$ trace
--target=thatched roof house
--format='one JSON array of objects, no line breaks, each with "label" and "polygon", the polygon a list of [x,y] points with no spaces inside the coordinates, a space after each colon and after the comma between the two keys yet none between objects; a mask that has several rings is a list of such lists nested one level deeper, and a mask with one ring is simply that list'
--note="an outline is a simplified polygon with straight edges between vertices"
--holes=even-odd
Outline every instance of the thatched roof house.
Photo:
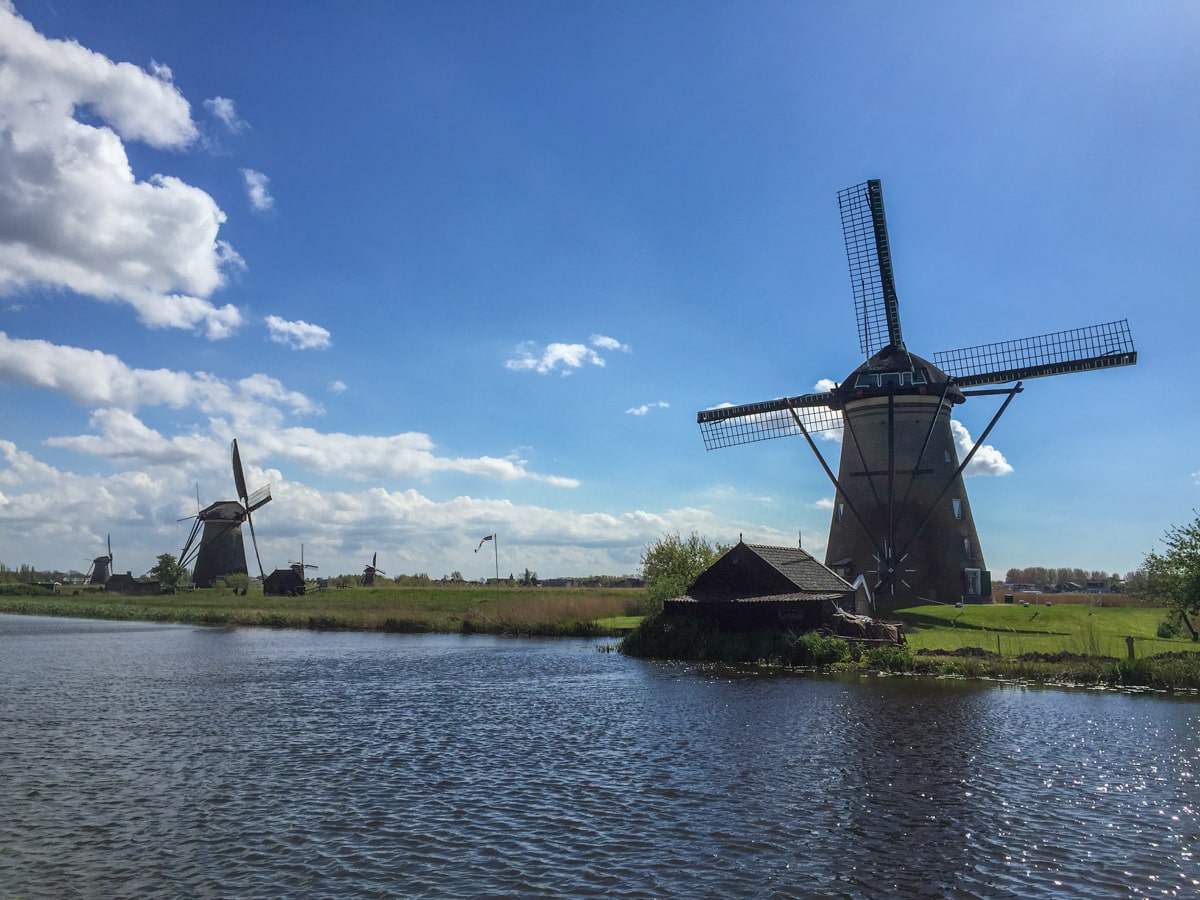
[{"label": "thatched roof house", "polygon": [[722,628],[733,630],[782,626],[798,630],[814,629],[829,622],[837,608],[852,612],[869,613],[869,598],[864,587],[856,588],[802,549],[748,544],[739,542],[701,574],[686,595],[665,601],[664,612],[668,615],[700,616],[717,620]]}]

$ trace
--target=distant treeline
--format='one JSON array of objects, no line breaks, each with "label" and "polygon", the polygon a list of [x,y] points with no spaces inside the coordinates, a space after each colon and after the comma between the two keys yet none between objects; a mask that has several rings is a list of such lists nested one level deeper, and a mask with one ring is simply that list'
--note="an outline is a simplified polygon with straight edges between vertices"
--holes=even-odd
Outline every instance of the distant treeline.
[{"label": "distant treeline", "polygon": [[1005,578],[1005,584],[1040,585],[1059,587],[1071,584],[1084,588],[1090,583],[1100,583],[1106,590],[1123,585],[1135,577],[1135,572],[1124,576],[1099,570],[1084,570],[1080,568],[1060,567],[1028,567],[1008,569]]},{"label": "distant treeline", "polygon": [[14,569],[0,562],[0,583],[11,583],[68,582],[71,578],[80,579],[84,577],[84,572],[65,572],[54,570],[39,570],[27,564],[23,564]]}]

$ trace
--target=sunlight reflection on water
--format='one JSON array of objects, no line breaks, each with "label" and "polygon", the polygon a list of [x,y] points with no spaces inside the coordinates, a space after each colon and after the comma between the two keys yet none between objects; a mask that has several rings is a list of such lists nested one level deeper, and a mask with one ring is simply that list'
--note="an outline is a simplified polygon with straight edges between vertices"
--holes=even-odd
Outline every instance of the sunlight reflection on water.
[{"label": "sunlight reflection on water", "polygon": [[626,659],[590,641],[340,634],[127,625],[0,616],[0,896],[483,896],[876,896],[884,890],[923,896],[1196,895],[1198,882],[1200,702],[1174,699],[904,678],[766,676]]}]

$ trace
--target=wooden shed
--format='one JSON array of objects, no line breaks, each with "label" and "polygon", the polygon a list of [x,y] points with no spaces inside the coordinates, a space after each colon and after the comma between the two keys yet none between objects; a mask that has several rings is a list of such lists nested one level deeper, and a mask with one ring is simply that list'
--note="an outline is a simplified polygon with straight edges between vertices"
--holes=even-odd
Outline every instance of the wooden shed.
[{"label": "wooden shed", "polygon": [[105,592],[128,596],[151,595],[161,594],[161,585],[157,579],[135,578],[128,572],[124,574],[113,574],[107,580],[103,588]]},{"label": "wooden shed", "polygon": [[267,576],[263,583],[263,591],[265,596],[303,596],[306,591],[306,583],[301,571],[297,571],[298,566],[293,566],[286,569],[277,569]]},{"label": "wooden shed", "polygon": [[739,542],[701,574],[686,594],[663,602],[666,615],[683,615],[715,619],[722,629],[733,630],[784,627],[799,631],[813,630],[829,623],[836,609],[867,614],[870,603],[865,587],[856,588],[801,548],[776,547]]}]

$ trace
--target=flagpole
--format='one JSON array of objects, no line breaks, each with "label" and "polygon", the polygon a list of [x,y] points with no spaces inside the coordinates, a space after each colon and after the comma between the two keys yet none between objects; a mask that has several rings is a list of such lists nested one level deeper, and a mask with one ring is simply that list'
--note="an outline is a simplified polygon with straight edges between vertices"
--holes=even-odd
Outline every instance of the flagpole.
[{"label": "flagpole", "polygon": [[496,580],[496,588],[497,600],[499,600],[499,580],[498,557],[498,534],[494,533],[493,538],[495,562]]}]

